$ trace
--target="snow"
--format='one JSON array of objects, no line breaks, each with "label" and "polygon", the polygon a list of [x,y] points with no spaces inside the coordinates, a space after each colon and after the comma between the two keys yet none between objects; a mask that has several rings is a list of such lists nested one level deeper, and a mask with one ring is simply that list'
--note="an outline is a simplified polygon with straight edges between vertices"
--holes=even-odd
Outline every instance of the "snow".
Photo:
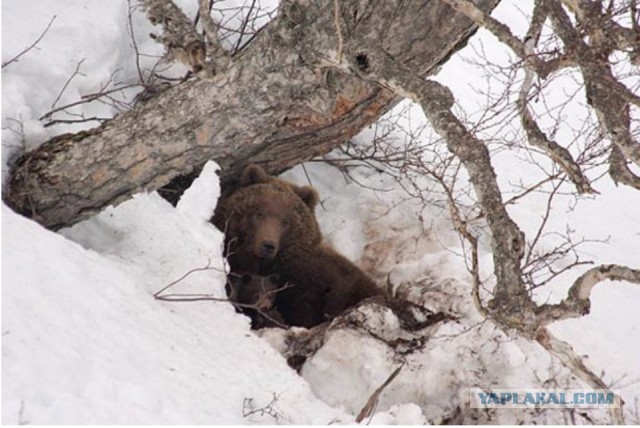
[{"label": "snow", "polygon": [[[182,277],[167,293],[225,298],[221,234],[208,222],[220,193],[215,164],[211,161],[174,209],[156,193],[143,194],[56,234],[2,206],[2,422],[42,424],[100,423],[305,424],[351,423],[371,394],[401,364],[387,345],[361,332],[338,327],[329,333],[325,344],[296,374],[278,351],[285,347],[282,331],[270,330],[258,335],[249,329],[249,320],[224,301],[167,302],[155,299],[153,294]],[[306,185],[307,176],[320,193],[322,204],[315,210],[326,241],[395,292],[431,309],[454,314],[460,319],[430,328],[424,348],[408,356],[398,377],[385,389],[369,424],[411,424],[456,422],[455,406],[464,406],[469,387],[529,388],[563,381],[562,387],[584,387],[538,345],[504,332],[478,314],[469,297],[469,278],[461,245],[444,210],[435,203],[426,206],[406,196],[396,179],[368,168],[350,169],[351,179],[328,163],[310,162],[285,174],[285,178]],[[3,63],[35,41],[55,14],[51,28],[36,47],[2,72],[3,174],[23,143],[28,150],[58,134],[92,127],[96,122],[45,127],[39,118],[56,106],[71,103],[109,83],[131,84],[138,80],[133,44],[128,34],[127,1],[43,0],[2,3]],[[590,367],[623,395],[628,420],[633,421],[640,397],[640,357],[638,300],[640,288],[631,284],[606,282],[595,287],[590,315],[552,324],[552,333],[569,342]],[[608,242],[586,242],[580,251],[595,263],[617,263],[638,267],[640,194],[623,186],[615,187],[606,176],[594,185],[601,194],[587,198],[560,197],[554,202],[550,231],[564,231],[569,224],[576,237]],[[487,99],[481,93],[485,83],[475,68],[463,61],[482,45],[495,61],[509,61],[490,34],[480,30],[468,47],[444,66],[437,79],[450,87],[473,122]],[[517,151],[502,151],[495,161],[500,184],[512,195],[520,178],[533,183],[542,173],[533,165],[522,162]],[[525,413],[495,411],[474,415],[480,423],[567,423],[566,415],[557,412]],[[155,30],[137,9],[131,17],[143,70],[154,66],[163,49],[146,35]],[[508,210],[529,237],[540,224],[545,195],[533,193]],[[583,265],[535,292],[537,302],[561,300],[572,281],[589,267]],[[402,102],[388,117],[408,113],[399,123],[427,141],[432,136],[418,108]],[[589,114],[576,99],[556,133],[558,141],[572,140]],[[403,334],[394,315],[364,310],[361,316],[371,318],[369,327],[388,338]],[[527,23],[516,2],[504,0],[496,12],[519,36]],[[96,103],[78,105],[73,112],[87,116],[110,117],[118,112],[112,106]],[[492,262],[487,239],[481,240],[482,277],[490,277]],[[569,77],[546,89],[551,101],[555,91],[569,90],[574,83]],[[366,145],[375,135],[369,128],[353,140]],[[119,100],[130,101],[139,87],[118,93]],[[82,58],[80,72],[55,101]],[[410,137],[400,128],[391,134],[401,143]],[[604,412],[590,414],[597,423],[610,421]],[[192,16],[195,2],[178,2]],[[542,244],[550,248],[555,242],[550,234]],[[430,180],[421,179],[424,190],[434,187]],[[482,135],[495,142],[506,135]],[[180,73],[179,66],[164,73]]]},{"label": "snow", "polygon": [[[394,258],[388,259],[378,253],[376,270],[390,272],[389,279],[396,289],[406,289],[406,284],[411,283],[409,294],[429,308],[464,315],[457,329],[449,326],[433,335],[441,338],[429,342],[422,351],[411,356],[407,363],[408,373],[401,373],[383,395],[379,408],[387,409],[408,403],[419,404],[428,423],[441,423],[443,419],[432,416],[446,414],[459,399],[443,390],[443,385],[453,385],[472,379],[483,387],[517,388],[523,386],[532,387],[560,376],[566,370],[557,362],[550,362],[550,357],[539,345],[505,336],[489,323],[478,325],[482,320],[470,301],[466,268],[451,232],[452,225],[442,215],[424,221],[433,226],[423,238],[407,244],[406,237],[419,235],[420,225],[414,221],[409,225],[406,219],[414,219],[418,207],[408,203],[396,206],[394,199],[401,199],[401,194],[386,192],[376,193],[357,185],[353,187],[329,180],[331,166],[313,163],[306,165],[307,172],[328,206],[337,192],[339,201],[345,191],[370,213],[356,216],[348,206],[349,218],[339,210],[318,210],[325,234],[340,230],[340,224],[346,218],[363,220],[367,229],[367,222],[375,222],[378,236],[368,238],[369,250],[363,249],[357,239],[338,250],[364,254],[360,262],[366,261],[368,251],[377,252],[386,246],[385,253],[393,254]],[[633,307],[639,294],[636,285],[606,282],[596,287],[591,314],[580,319],[564,321],[550,326],[553,332],[574,346],[579,355],[588,355],[587,363],[605,370],[604,378],[619,390],[631,409],[639,393],[637,361],[640,356],[639,346],[635,340],[640,319]],[[388,356],[387,347],[366,336],[358,337],[358,333],[339,331],[329,337],[323,347],[305,366],[302,373],[319,397],[354,414],[362,407],[363,397],[371,394],[399,364]],[[612,257],[619,262],[634,263],[610,245],[600,245],[600,262],[604,263]],[[523,422],[522,415],[498,414],[491,422],[515,424]],[[542,423],[568,423],[552,415],[546,415],[536,420],[534,415],[524,421]],[[284,175],[298,182],[305,182],[306,176],[300,167]],[[395,206],[381,219],[376,209],[381,202],[381,197],[386,198],[386,207]],[[593,223],[591,211],[585,211],[582,218],[577,211],[571,214],[588,225]],[[388,188],[393,183],[379,177],[376,184],[381,188]],[[628,232],[609,230],[623,240]],[[386,321],[384,329],[392,329],[392,324]],[[574,382],[574,389],[585,386]],[[365,179],[356,173],[356,180]],[[382,246],[373,245],[378,239]],[[566,289],[556,295],[564,296]]]},{"label": "snow", "polygon": [[[135,52],[128,24],[128,4],[126,0],[99,2],[88,0],[66,0],[27,2],[3,2],[2,51],[2,63],[9,61],[38,39],[50,22],[50,27],[36,46],[2,71],[2,98],[3,182],[6,172],[5,164],[14,154],[15,148],[24,144],[30,150],[50,138],[65,132],[73,132],[94,127],[97,121],[46,126],[38,119],[55,108],[77,102],[83,96],[122,87],[122,92],[115,92],[111,95],[118,101],[129,101],[141,88],[125,88],[139,81]],[[137,50],[141,53],[139,59],[140,69],[149,71],[159,60],[164,48],[147,36],[154,28],[141,12],[137,10],[132,15]],[[68,112],[54,115],[56,119],[79,120],[81,115],[85,118],[110,118],[119,111],[108,103],[94,102],[73,107]],[[168,76],[174,76],[181,67],[173,67],[169,70],[162,66],[157,70]]]},{"label": "snow", "polygon": [[[191,275],[177,286],[176,294],[195,293],[224,297],[224,276],[221,253],[221,234],[207,222],[217,198],[215,164],[210,164],[179,207],[191,213],[186,216],[155,194],[141,195],[57,235],[3,207],[3,421],[7,423],[196,423],[322,423],[346,417],[315,398],[307,385],[268,344],[250,333],[248,319],[236,314],[230,304],[215,302],[170,303],[154,300],[153,293],[191,269],[205,266],[210,259],[212,269]],[[254,415],[243,418],[243,400],[250,399],[259,407],[271,401],[273,393],[279,398],[274,408],[277,417]]]}]

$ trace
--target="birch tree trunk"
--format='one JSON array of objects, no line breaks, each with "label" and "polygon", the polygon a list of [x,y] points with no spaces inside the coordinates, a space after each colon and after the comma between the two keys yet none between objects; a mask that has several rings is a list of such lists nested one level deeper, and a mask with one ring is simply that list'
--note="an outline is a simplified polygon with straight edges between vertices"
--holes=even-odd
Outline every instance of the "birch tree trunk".
[{"label": "birch tree trunk", "polygon": [[[373,122],[399,100],[392,92],[346,71],[323,64],[322,57],[340,57],[344,46],[355,40],[383,47],[384,51],[421,76],[430,75],[467,41],[477,28],[470,20],[441,1],[289,0],[282,2],[278,15],[247,47],[233,58],[227,67],[211,78],[193,78],[168,90],[93,130],[59,136],[24,156],[16,163],[3,198],[12,208],[52,229],[68,226],[97,212],[106,206],[122,202],[136,192],[157,190],[176,177],[193,171],[212,158],[221,166],[221,179],[224,186],[249,162],[261,163],[270,173],[278,173],[296,164],[331,150]],[[489,12],[500,0],[475,0],[476,7]]]}]

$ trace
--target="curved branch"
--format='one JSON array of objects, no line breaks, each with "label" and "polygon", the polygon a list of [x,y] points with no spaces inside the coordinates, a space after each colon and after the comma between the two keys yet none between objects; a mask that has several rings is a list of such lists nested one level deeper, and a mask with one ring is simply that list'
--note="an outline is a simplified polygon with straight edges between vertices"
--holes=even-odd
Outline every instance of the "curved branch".
[{"label": "curved branch", "polygon": [[590,295],[594,287],[598,284],[606,280],[615,281],[624,281],[637,284],[640,284],[640,270],[618,265],[601,265],[590,269],[580,276],[573,284],[569,290],[566,298],[558,304],[545,304],[536,309],[537,317],[540,326],[544,326],[553,322],[560,320],[580,317],[590,312]]},{"label": "curved branch", "polygon": [[576,187],[577,191],[582,194],[597,193],[591,186],[589,181],[573,158],[568,150],[560,145],[555,141],[548,139],[539,127],[528,107],[528,94],[533,81],[533,71],[529,68],[525,68],[525,76],[518,101],[518,108],[523,128],[527,136],[528,143],[543,150],[569,177]]},{"label": "curved branch", "polygon": [[622,153],[621,149],[617,145],[613,144],[611,147],[612,151],[609,160],[610,167],[609,168],[609,174],[616,184],[621,183],[640,190],[640,177],[632,172],[628,165],[627,161]]},{"label": "curved branch", "polygon": [[[469,0],[443,0],[457,11],[463,13],[479,25],[485,28],[495,35],[500,41],[511,48],[519,57],[524,59],[527,55],[525,51],[523,43],[516,37],[511,32],[508,26],[493,18],[488,14],[479,9]],[[537,57],[532,57],[532,61],[537,61]]]}]

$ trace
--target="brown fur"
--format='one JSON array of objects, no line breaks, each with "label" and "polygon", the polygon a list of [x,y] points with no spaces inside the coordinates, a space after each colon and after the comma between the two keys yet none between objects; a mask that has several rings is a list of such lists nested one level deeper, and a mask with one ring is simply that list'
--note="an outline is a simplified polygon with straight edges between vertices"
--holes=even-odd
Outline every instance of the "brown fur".
[{"label": "brown fur", "polygon": [[[232,302],[243,304],[236,307],[238,311],[243,313],[250,317],[251,321],[251,328],[254,329],[284,325],[284,321],[279,313],[274,307],[276,296],[280,287],[277,275],[263,276],[244,273],[246,274],[231,274],[227,279],[227,285],[226,289],[228,297]],[[242,305],[254,305],[253,309]]]},{"label": "brown fur", "polygon": [[240,182],[240,187],[245,187],[254,184],[269,183],[280,188],[292,191],[295,194],[302,199],[305,204],[313,211],[319,202],[319,196],[316,190],[310,186],[299,186],[295,184],[277,177],[269,176],[260,166],[253,164],[246,166],[242,174]]},{"label": "brown fur", "polygon": [[276,299],[276,307],[287,324],[309,328],[331,319],[350,307],[369,297],[383,295],[382,290],[363,272],[346,258],[328,246],[322,244],[315,247],[301,249],[295,254],[284,253],[277,259],[276,268],[281,281],[293,284],[291,288],[281,291]]},{"label": "brown fur", "polygon": [[290,191],[269,183],[263,183],[252,185],[239,189],[223,201],[217,210],[215,221],[220,222],[224,219],[224,226],[215,224],[225,232],[225,255],[228,259],[232,272],[248,272],[256,274],[266,275],[272,272],[271,268],[274,260],[282,252],[296,252],[299,247],[316,247],[321,241],[321,234],[315,217],[307,205],[298,197]]}]

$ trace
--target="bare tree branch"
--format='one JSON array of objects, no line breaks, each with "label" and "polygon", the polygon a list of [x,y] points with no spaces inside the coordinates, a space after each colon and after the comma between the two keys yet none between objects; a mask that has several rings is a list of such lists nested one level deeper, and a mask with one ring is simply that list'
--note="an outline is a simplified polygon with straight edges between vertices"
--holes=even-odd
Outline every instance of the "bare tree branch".
[{"label": "bare tree branch", "polygon": [[588,299],[593,288],[597,284],[605,280],[618,281],[625,281],[640,284],[640,270],[632,269],[624,266],[616,265],[603,265],[589,270],[578,278],[569,290],[569,296],[575,299],[584,300]]},{"label": "bare tree branch", "polygon": [[[626,158],[640,164],[640,144],[634,140],[629,131],[629,115],[627,103],[640,104],[640,98],[615,79],[606,62],[599,60],[602,54],[595,55],[589,52],[589,47],[581,39],[556,1],[537,2],[534,11],[533,21],[524,44],[512,34],[508,27],[477,8],[474,4],[467,0],[444,0],[453,7],[490,31],[525,61],[525,80],[522,86],[519,103],[522,122],[530,143],[544,150],[569,176],[581,193],[593,193],[594,190],[568,151],[554,141],[547,138],[537,125],[527,107],[527,96],[533,80],[533,71],[545,78],[551,71],[579,62],[587,84],[587,95],[598,113],[601,122]],[[592,42],[598,48],[602,48],[605,41],[615,40],[619,49],[630,48],[639,51],[640,40],[634,32],[621,26],[611,19],[606,20],[596,12],[600,9],[599,4],[588,0],[563,0],[577,15],[583,21],[597,21],[598,25],[592,25]],[[570,55],[547,62],[541,61],[535,54],[533,47],[539,36],[547,11],[547,6],[554,10],[554,24],[563,28],[559,33],[570,50]],[[619,158],[613,158],[618,162],[612,168],[617,181],[634,186],[638,180],[628,168],[621,168]]]},{"label": "bare tree branch", "polygon": [[127,0],[128,7],[127,20],[127,30],[129,34],[131,43],[135,53],[135,60],[136,68],[138,75],[139,82],[146,87],[146,80],[141,65],[140,56],[140,52],[136,38],[133,21],[133,15],[134,11],[137,7],[132,6],[131,0]]},{"label": "bare tree branch", "polygon": [[76,65],[75,69],[68,79],[66,81],[59,93],[55,99],[51,106],[51,109],[55,109],[55,106],[62,96],[75,76],[84,74],[80,73],[80,69],[82,65],[86,58],[82,58]]},{"label": "bare tree branch", "polygon": [[611,150],[611,154],[609,160],[610,164],[609,173],[614,182],[625,184],[634,188],[640,191],[640,177],[636,175],[630,170],[626,160],[620,148],[616,145],[612,145]]},{"label": "bare tree branch", "polygon": [[[280,320],[276,319],[260,305],[260,301],[253,303],[238,302],[233,298],[223,298],[208,294],[189,294],[177,293],[167,294],[166,291],[171,288],[180,283],[189,276],[197,272],[213,270],[219,272],[225,272],[225,270],[211,266],[211,260],[208,260],[206,266],[199,268],[195,268],[190,270],[158,291],[153,295],[155,299],[170,302],[187,302],[208,301],[230,303],[238,307],[255,310],[255,311],[275,325],[282,328],[287,328],[288,326],[282,323]],[[277,288],[267,291],[260,295],[261,300],[293,286],[289,282]],[[233,272],[228,275],[236,275]]]},{"label": "bare tree branch", "polygon": [[358,414],[355,420],[358,424],[359,423],[366,418],[371,416],[375,410],[377,406],[380,396],[384,390],[398,375],[404,366],[402,363],[400,366],[393,371],[390,375],[372,394]]},{"label": "bare tree branch", "polygon": [[514,36],[508,26],[493,18],[489,14],[484,12],[469,0],[442,0],[451,5],[456,10],[464,14],[471,19],[477,24],[487,29],[503,43],[509,47],[529,68],[534,70],[540,77],[545,78],[551,73],[574,64],[573,59],[567,58],[559,58],[547,61],[543,61],[532,51],[530,43],[532,39],[537,40],[546,19],[546,11],[538,4],[536,4],[533,17],[534,21],[526,37],[524,42]]},{"label": "bare tree branch", "polygon": [[152,23],[161,25],[163,29],[163,35],[154,37],[159,41],[166,46],[168,59],[176,59],[181,62],[192,67],[196,71],[200,70],[204,65],[206,57],[205,43],[202,36],[197,32],[195,27],[192,22],[188,19],[181,9],[174,4],[172,0],[142,0],[141,3],[146,11],[149,19]]},{"label": "bare tree branch", "polygon": [[247,27],[251,18],[251,16],[256,6],[256,0],[252,0],[252,2],[247,13],[246,14],[242,22],[242,24],[238,32],[239,33],[237,41],[233,49],[233,53],[238,52],[241,46],[243,41],[243,37],[247,32]]},{"label": "bare tree branch", "polygon": [[[597,17],[599,31],[603,31],[609,41],[615,43],[616,49],[623,50],[629,49],[636,53],[640,53],[640,38],[638,37],[637,28],[626,28],[614,20],[609,16],[604,16],[601,12],[602,2],[598,2],[589,0],[562,0],[562,3],[568,7],[577,17],[582,22],[590,21]],[[632,16],[631,19],[634,26],[637,25],[637,17],[633,15],[633,10],[635,1],[630,1],[629,6]]]},{"label": "bare tree branch", "polygon": [[[527,139],[529,143],[545,151],[549,156],[553,160],[565,171],[575,185],[579,193],[595,193],[588,180],[567,149],[561,146],[557,142],[548,139],[539,127],[528,107],[528,95],[534,79],[534,70],[529,66],[525,65],[525,75],[520,92],[518,103],[521,120],[522,125],[527,135]],[[538,28],[534,33],[530,34],[531,37],[524,46],[524,54],[528,56],[534,56],[533,47],[537,43],[541,28]]]},{"label": "bare tree branch", "polygon": [[59,124],[69,124],[78,123],[95,122],[104,123],[112,118],[100,117],[95,116],[93,117],[85,117],[78,119],[58,119],[52,120],[44,124],[44,128]]},{"label": "bare tree branch", "polygon": [[538,317],[538,322],[543,326],[555,321],[560,320],[580,317],[588,313],[590,309],[590,296],[593,289],[597,284],[606,280],[615,281],[623,281],[640,284],[640,270],[618,265],[602,265],[590,269],[579,277],[573,284],[569,290],[566,298],[558,304],[547,304],[542,306],[537,309]]},{"label": "bare tree branch", "polygon": [[[543,3],[538,0],[534,2],[534,8],[532,13],[531,22],[528,30],[525,36],[524,41],[525,45],[528,45],[533,42],[534,44],[537,43],[542,33],[543,27],[547,19],[547,12],[544,7]],[[525,48],[525,54],[529,54]]]},{"label": "bare tree branch", "polygon": [[529,92],[533,82],[535,72],[546,75],[558,67],[564,67],[570,63],[555,62],[553,70],[549,67],[549,63],[545,63],[538,58],[533,49],[540,35],[546,15],[541,7],[537,5],[533,16],[534,20],[527,35],[526,43],[522,42],[512,34],[508,27],[477,8],[473,3],[467,0],[444,0],[453,7],[490,31],[502,42],[511,48],[515,54],[524,60],[525,66],[525,77],[522,85],[518,102],[522,125],[527,135],[529,143],[543,150],[568,174],[580,193],[591,193],[595,192],[568,150],[552,140],[548,139],[538,126],[527,105]]},{"label": "bare tree branch", "polygon": [[485,28],[495,35],[500,41],[511,48],[520,58],[527,59],[534,61],[538,61],[537,57],[528,55],[525,51],[523,43],[516,37],[512,33],[508,26],[500,22],[478,8],[470,0],[443,0],[448,4],[452,6],[455,10],[464,14],[471,19],[477,24]]},{"label": "bare tree branch", "polygon": [[471,267],[468,269],[472,277],[472,288],[471,295],[474,305],[480,314],[486,318],[491,316],[483,304],[480,295],[480,287],[482,282],[480,278],[479,265],[478,239],[474,234],[470,232],[467,222],[463,218],[452,191],[442,177],[436,174],[431,174],[440,184],[444,190],[447,197],[449,211],[453,225],[459,235],[463,237],[468,242],[471,247]]},{"label": "bare tree branch", "polygon": [[115,88],[108,90],[102,90],[98,92],[90,94],[84,95],[81,98],[81,100],[77,101],[55,108],[41,116],[39,119],[40,120],[51,118],[55,113],[66,110],[72,107],[92,102],[111,94],[135,87],[138,87],[142,85],[142,83],[134,83],[136,84],[125,85]]},{"label": "bare tree branch", "polygon": [[601,59],[608,56],[610,49],[602,39],[602,35],[595,30],[590,33],[590,39],[591,45],[587,45],[574,27],[565,11],[557,0],[543,0],[549,12],[554,28],[567,48],[575,57],[585,81],[586,87],[587,100],[595,109],[600,123],[609,135],[613,143],[619,148],[622,155],[640,166],[640,143],[634,140],[629,129],[630,119],[629,107],[628,103],[638,97],[634,95],[630,98],[625,94],[630,91],[615,79],[608,61]]},{"label": "bare tree branch", "polygon": [[18,54],[9,60],[5,62],[3,62],[1,68],[3,68],[15,62],[19,61],[20,57],[21,57],[35,47],[39,43],[49,30],[55,19],[56,19],[57,15],[53,15],[53,16],[42,33],[40,35],[34,42]]}]

